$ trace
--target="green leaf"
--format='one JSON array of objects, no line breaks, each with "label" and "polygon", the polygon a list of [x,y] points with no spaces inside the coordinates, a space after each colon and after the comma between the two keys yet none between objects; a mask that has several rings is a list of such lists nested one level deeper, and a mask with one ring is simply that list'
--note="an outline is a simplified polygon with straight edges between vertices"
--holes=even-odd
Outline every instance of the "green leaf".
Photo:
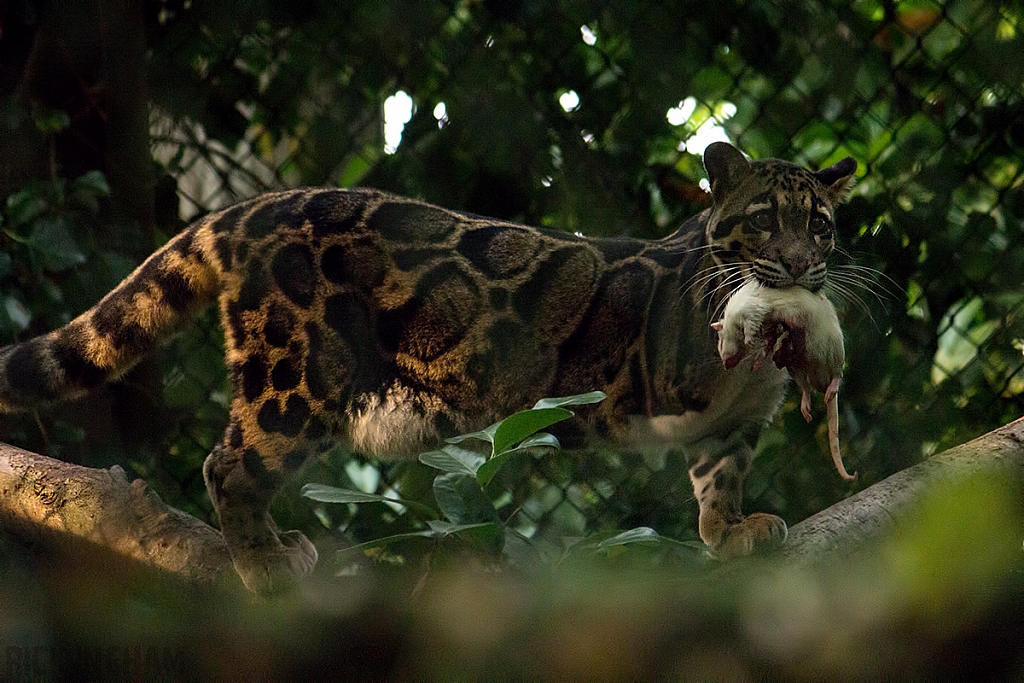
[{"label": "green leaf", "polygon": [[509,457],[527,450],[531,448],[544,447],[561,448],[557,438],[550,434],[541,432],[524,440],[516,447],[494,456],[477,469],[476,476],[482,488],[488,485],[501,467],[505,464]]},{"label": "green leaf", "polygon": [[[446,443],[457,444],[472,439],[482,440],[492,444],[492,455],[499,454],[510,446],[544,428],[572,416],[571,411],[563,410],[557,413],[546,412],[567,405],[579,405],[596,403],[607,397],[601,390],[588,393],[565,397],[541,399],[530,409],[516,413],[491,425],[484,430],[460,435],[446,439]],[[558,418],[544,424],[545,420],[550,420],[557,414]]]},{"label": "green leaf", "polygon": [[417,538],[438,539],[465,533],[469,535],[472,541],[490,551],[501,550],[501,543],[495,543],[495,538],[501,536],[503,528],[499,522],[491,522],[459,525],[437,520],[428,521],[429,529],[420,531],[400,533],[375,539],[339,550],[335,556],[342,561],[346,555],[385,546],[395,542]]},{"label": "green leaf", "polygon": [[601,391],[593,391],[588,393],[564,397],[550,398],[544,398],[539,400],[533,407],[533,409],[561,407],[569,405],[580,405],[593,404],[602,401],[607,397],[605,393]]},{"label": "green leaf", "polygon": [[475,476],[480,466],[484,463],[485,459],[482,455],[454,445],[446,445],[440,450],[423,453],[418,457],[421,463],[448,473],[457,473]]},{"label": "green leaf", "polygon": [[442,536],[450,536],[462,531],[472,530],[487,527],[494,526],[495,522],[485,522],[470,524],[456,524],[442,520],[430,520],[427,523],[431,531]]},{"label": "green leaf", "polygon": [[104,176],[100,171],[90,171],[76,179],[72,184],[72,196],[75,201],[89,209],[93,213],[98,213],[99,209],[98,198],[110,195],[110,189]]},{"label": "green leaf", "polygon": [[83,263],[87,260],[75,242],[67,225],[63,220],[59,219],[41,219],[35,223],[30,231],[26,242],[35,253],[43,269],[51,271],[62,271]]},{"label": "green leaf", "polygon": [[498,520],[497,512],[489,498],[484,492],[474,476],[454,473],[436,476],[433,485],[434,495],[440,510],[449,521],[455,524],[471,524],[493,522]]},{"label": "green leaf", "polygon": [[544,447],[549,447],[557,449],[561,448],[560,443],[554,435],[545,432],[541,432],[525,439],[513,450],[523,450],[531,448]]},{"label": "green leaf", "polygon": [[534,434],[539,431],[573,416],[572,412],[563,408],[536,408],[516,413],[501,421],[495,431],[493,439],[493,454],[498,455],[507,450],[515,444]]},{"label": "green leaf", "polygon": [[389,499],[377,494],[372,494],[354,490],[313,483],[302,486],[301,494],[305,497],[322,502],[331,503],[397,502],[395,499]]},{"label": "green leaf", "polygon": [[44,133],[56,133],[66,129],[70,126],[70,117],[66,112],[42,107],[36,107],[33,112],[35,124],[38,130]]},{"label": "green leaf", "polygon": [[511,455],[520,451],[517,449],[511,451],[507,451],[491,458],[479,468],[475,474],[478,482],[481,487],[486,487]]},{"label": "green leaf", "polygon": [[704,544],[696,541],[682,541],[661,535],[649,527],[638,527],[602,538],[603,534],[594,534],[583,539],[579,539],[565,548],[563,558],[573,554],[607,551],[612,555],[616,555],[626,552],[626,547],[634,545],[657,548],[661,550],[672,548],[686,548],[688,556],[704,558],[708,549]]},{"label": "green leaf", "polygon": [[74,180],[72,184],[72,190],[76,195],[81,192],[87,192],[95,196],[109,196],[112,192],[103,173],[97,170],[93,170],[86,173]]},{"label": "green leaf", "polygon": [[634,543],[643,542],[659,542],[663,538],[654,530],[648,527],[638,527],[620,533],[615,535],[598,543],[596,547],[603,549],[618,546],[622,546]]},{"label": "green leaf", "polygon": [[47,203],[40,195],[38,191],[31,188],[10,195],[7,199],[7,213],[12,228],[31,223],[47,209]]},{"label": "green leaf", "polygon": [[475,432],[459,435],[446,439],[446,443],[451,444],[457,444],[468,440],[475,439],[485,441],[489,443],[493,443],[494,435],[501,423],[501,421],[495,423],[483,430]]},{"label": "green leaf", "polygon": [[411,501],[396,497],[394,498],[349,489],[314,483],[309,483],[302,487],[301,492],[303,496],[320,502],[331,503],[365,503],[378,502],[402,505],[415,510],[430,517],[436,516],[436,512],[427,506],[415,501]]}]

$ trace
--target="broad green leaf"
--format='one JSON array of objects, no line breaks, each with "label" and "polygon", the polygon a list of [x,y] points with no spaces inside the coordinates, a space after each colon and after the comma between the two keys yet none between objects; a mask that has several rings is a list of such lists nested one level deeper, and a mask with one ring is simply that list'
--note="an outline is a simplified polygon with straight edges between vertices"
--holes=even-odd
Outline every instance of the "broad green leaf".
[{"label": "broad green leaf", "polygon": [[500,454],[493,457],[483,464],[476,472],[476,479],[481,487],[486,487],[512,454],[519,452],[518,448]]},{"label": "broad green leaf", "polygon": [[491,501],[482,489],[474,476],[456,473],[449,473],[435,477],[433,485],[434,495],[439,508],[447,520],[455,524],[472,524],[498,521],[497,513]]},{"label": "broad green leaf", "polygon": [[493,454],[498,455],[507,450],[517,443],[543,429],[573,416],[572,412],[563,408],[536,408],[516,413],[501,421],[494,435],[493,444]]},{"label": "broad green leaf", "polygon": [[531,448],[544,447],[561,448],[557,438],[550,434],[541,432],[524,440],[516,447],[505,451],[494,456],[480,466],[476,472],[477,479],[482,488],[488,485],[499,470],[512,455],[525,451]]},{"label": "broad green leaf", "polygon": [[66,223],[61,219],[41,219],[34,224],[28,235],[27,243],[33,250],[43,269],[51,271],[61,271],[83,263],[87,260],[76,244]]},{"label": "broad green leaf", "polygon": [[648,527],[639,527],[619,533],[598,543],[596,547],[601,548],[607,548],[641,542],[653,542],[662,541],[662,537],[654,530]]},{"label": "broad green leaf", "polygon": [[93,170],[86,173],[74,180],[72,187],[73,192],[87,191],[96,196],[108,196],[111,192],[109,185],[103,173],[97,170]]},{"label": "broad green leaf", "polygon": [[501,552],[503,549],[505,540],[504,525],[499,522],[493,522],[479,525],[467,529],[461,533],[469,536],[477,547],[484,552],[493,554]]},{"label": "broad green leaf", "polygon": [[380,495],[367,493],[360,491],[313,483],[302,486],[301,494],[308,498],[322,502],[333,503],[393,502],[402,502],[395,499],[390,499]]},{"label": "broad green leaf", "polygon": [[7,199],[7,213],[12,228],[31,223],[47,209],[47,203],[40,197],[38,192],[31,189],[26,189],[11,195]]},{"label": "broad green leaf", "polygon": [[565,548],[565,557],[578,552],[610,551],[615,555],[625,551],[626,547],[632,545],[656,546],[661,548],[674,547],[685,548],[689,551],[698,551],[699,557],[704,557],[708,548],[703,543],[696,541],[683,541],[660,535],[654,530],[648,527],[639,527],[601,538],[602,534],[597,534],[581,539]]},{"label": "broad green leaf", "polygon": [[444,535],[452,535],[462,531],[477,529],[484,527],[492,526],[496,523],[490,522],[485,522],[470,524],[456,524],[443,520],[431,520],[427,522],[430,529],[437,534]]},{"label": "broad green leaf", "polygon": [[502,524],[495,522],[490,522],[473,524],[457,525],[441,521],[433,520],[427,523],[432,527],[426,530],[396,534],[375,539],[339,550],[335,556],[341,561],[348,555],[386,546],[392,543],[400,541],[419,538],[434,539],[447,537],[462,533],[468,533],[474,543],[483,546],[489,551],[496,551],[501,549],[501,543],[495,543],[495,538],[502,535]]},{"label": "broad green leaf", "polygon": [[93,213],[98,213],[99,209],[98,198],[110,195],[110,189],[104,176],[100,171],[90,171],[76,179],[72,184],[72,197],[80,204],[86,207]]},{"label": "broad green leaf", "polygon": [[418,457],[421,463],[448,473],[457,473],[475,476],[478,469],[483,464],[485,459],[482,455],[454,445],[446,445],[440,450],[423,453]]},{"label": "broad green leaf", "polygon": [[557,449],[561,448],[560,443],[554,435],[546,432],[541,432],[525,439],[521,442],[515,450],[522,450],[539,447],[549,447]]},{"label": "broad green leaf", "polygon": [[431,517],[436,516],[436,511],[421,503],[400,498],[395,498],[327,485],[312,483],[302,486],[301,492],[303,496],[320,502],[331,503],[365,503],[378,502],[399,504]]},{"label": "broad green leaf", "polygon": [[693,540],[683,541],[664,536],[659,536],[660,542],[669,543],[667,544],[675,545],[699,552],[701,556],[706,556],[710,549],[707,545],[700,541]]},{"label": "broad green leaf", "polygon": [[[491,425],[484,430],[460,435],[447,439],[446,443],[457,444],[470,439],[476,439],[489,442],[493,445],[492,454],[498,454],[512,445],[541,429],[572,416],[571,411],[564,411],[558,419],[541,426],[530,429],[530,424],[541,424],[553,414],[542,412],[547,410],[560,408],[566,405],[579,405],[595,403],[607,398],[603,392],[595,391],[589,393],[565,397],[540,399],[530,410],[521,411]],[[540,412],[541,417],[535,413]]]},{"label": "broad green leaf", "polygon": [[501,423],[501,421],[495,423],[483,430],[475,432],[459,435],[446,439],[446,443],[451,444],[457,444],[468,440],[475,439],[493,443],[494,435]]},{"label": "broad green leaf", "polygon": [[41,107],[37,107],[34,111],[34,123],[39,131],[50,134],[59,132],[69,127],[71,122],[70,117],[65,111],[58,110]]},{"label": "broad green leaf", "polygon": [[603,400],[607,397],[605,393],[601,391],[593,391],[588,393],[564,397],[539,399],[532,409],[537,409],[561,407],[569,405],[583,405],[597,403]]}]

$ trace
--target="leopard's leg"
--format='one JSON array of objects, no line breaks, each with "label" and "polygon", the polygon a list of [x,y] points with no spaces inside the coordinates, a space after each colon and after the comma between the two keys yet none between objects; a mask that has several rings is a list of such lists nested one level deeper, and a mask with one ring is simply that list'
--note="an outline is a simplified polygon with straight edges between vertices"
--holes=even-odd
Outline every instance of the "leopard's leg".
[{"label": "leopard's leg", "polygon": [[761,428],[752,428],[738,430],[725,439],[710,437],[702,440],[687,449],[687,462],[691,479],[699,506],[699,530],[701,538],[718,558],[725,559],[778,548],[787,539],[786,523],[780,517],[765,513],[755,513],[745,517],[742,513],[742,496],[743,484],[750,467],[753,454],[753,445]]},{"label": "leopard's leg", "polygon": [[317,560],[317,551],[310,541],[298,531],[279,532],[269,513],[271,500],[287,474],[301,466],[312,450],[308,444],[296,441],[293,451],[262,453],[253,446],[244,445],[238,422],[233,419],[220,443],[214,448],[204,464],[204,475],[209,495],[216,508],[222,532],[235,568],[247,588],[261,595],[281,590],[313,570]]}]

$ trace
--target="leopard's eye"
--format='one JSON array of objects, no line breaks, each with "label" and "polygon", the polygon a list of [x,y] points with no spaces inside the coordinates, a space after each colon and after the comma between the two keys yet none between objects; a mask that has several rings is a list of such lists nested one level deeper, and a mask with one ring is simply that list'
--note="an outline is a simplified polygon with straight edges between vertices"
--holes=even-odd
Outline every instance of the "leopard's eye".
[{"label": "leopard's eye", "polygon": [[751,215],[751,220],[756,227],[763,229],[768,229],[772,227],[773,221],[773,213],[771,209],[763,209],[758,211],[757,211]]},{"label": "leopard's eye", "polygon": [[829,232],[831,228],[830,222],[824,217],[820,215],[816,215],[811,218],[809,226],[812,233],[820,235]]}]

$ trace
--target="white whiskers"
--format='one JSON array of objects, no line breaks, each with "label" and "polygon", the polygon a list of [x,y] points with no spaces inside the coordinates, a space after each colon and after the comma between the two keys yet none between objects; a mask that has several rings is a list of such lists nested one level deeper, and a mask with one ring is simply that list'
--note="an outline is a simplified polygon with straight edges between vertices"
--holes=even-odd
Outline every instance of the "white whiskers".
[{"label": "white whiskers", "polygon": [[869,306],[855,290],[863,290],[872,296],[884,310],[888,300],[898,300],[904,291],[897,283],[878,269],[850,263],[837,265],[829,269],[828,277],[824,286],[826,293],[833,296],[840,302],[857,306],[877,327],[877,324]]}]

